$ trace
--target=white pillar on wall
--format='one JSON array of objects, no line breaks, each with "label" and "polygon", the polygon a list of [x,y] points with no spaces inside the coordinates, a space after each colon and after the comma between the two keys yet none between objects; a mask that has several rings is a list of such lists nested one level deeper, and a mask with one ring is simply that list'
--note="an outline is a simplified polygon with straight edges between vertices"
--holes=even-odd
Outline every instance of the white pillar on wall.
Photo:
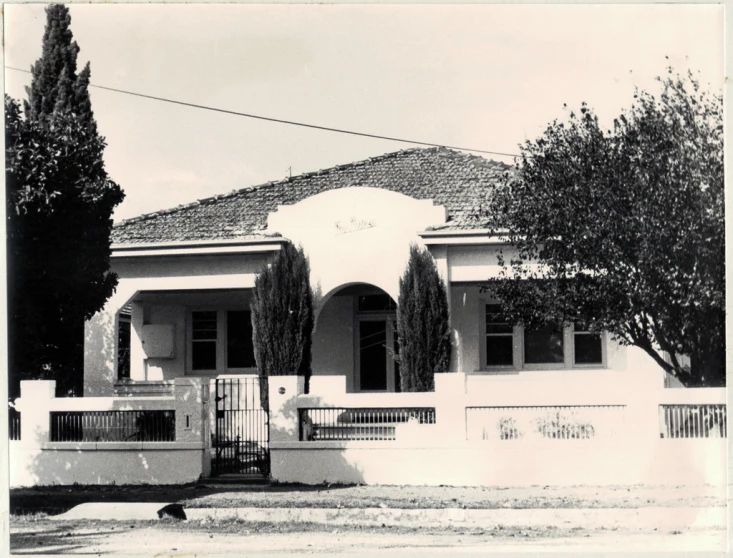
[{"label": "white pillar on wall", "polygon": [[435,261],[438,272],[446,287],[449,311],[451,308],[450,277],[449,255],[449,250],[448,246],[443,245],[441,246],[435,246],[430,249],[430,251]]},{"label": "white pillar on wall", "polygon": [[43,443],[50,441],[49,402],[55,398],[56,380],[25,380],[20,382],[20,397],[16,402],[16,408],[21,414],[21,438],[22,446],[26,448],[38,447]]},{"label": "white pillar on wall", "polygon": [[269,404],[270,442],[282,442],[299,441],[299,431],[297,401],[297,396],[304,393],[304,377],[292,375],[288,376],[273,376],[268,379],[269,389]]},{"label": "white pillar on wall", "polygon": [[139,302],[132,302],[131,307],[130,355],[130,379],[134,381],[143,381],[147,379],[146,374],[146,367],[145,356],[142,344],[142,329],[145,321],[144,316],[145,307],[143,303]]},{"label": "white pillar on wall", "polygon": [[462,373],[441,373],[435,375],[436,411],[436,418],[437,436],[447,442],[466,441],[466,415],[465,408],[466,386],[466,375]]},{"label": "white pillar on wall", "polygon": [[102,310],[96,313],[85,325],[84,362],[84,396],[113,396],[116,377],[117,331],[116,323],[117,313],[135,295],[136,290],[132,288],[125,288],[121,283],[116,292],[106,303]]}]

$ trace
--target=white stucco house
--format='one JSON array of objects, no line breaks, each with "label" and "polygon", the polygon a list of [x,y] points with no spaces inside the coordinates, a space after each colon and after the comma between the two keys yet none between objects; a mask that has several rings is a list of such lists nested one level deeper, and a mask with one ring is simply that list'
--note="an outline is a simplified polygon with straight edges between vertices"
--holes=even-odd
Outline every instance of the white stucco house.
[{"label": "white stucco house", "polygon": [[[217,196],[124,221],[113,232],[112,269],[120,276],[117,291],[85,328],[84,398],[71,402],[54,399],[45,382],[25,383],[21,396],[22,434],[28,465],[18,465],[18,483],[39,483],[49,475],[59,483],[88,478],[87,482],[182,482],[214,474],[265,474],[281,482],[354,482],[428,484],[518,484],[725,481],[724,390],[665,389],[664,373],[643,351],[619,345],[609,335],[588,333],[568,323],[532,332],[504,323],[495,303],[479,287],[499,272],[498,253],[512,250],[482,227],[478,214],[485,196],[502,178],[509,166],[444,148],[410,149]],[[310,390],[304,394],[302,379],[289,376],[270,378],[270,413],[260,409],[248,306],[257,274],[286,242],[301,245],[310,259],[312,285],[316,294]],[[453,351],[449,369],[436,376],[435,393],[399,393],[395,316],[398,287],[411,242],[429,249],[448,288]],[[137,438],[111,437],[99,421],[120,426],[124,413],[138,413]],[[140,438],[139,412],[170,413],[154,417],[158,434]],[[40,417],[33,419],[29,398],[49,400]]]}]

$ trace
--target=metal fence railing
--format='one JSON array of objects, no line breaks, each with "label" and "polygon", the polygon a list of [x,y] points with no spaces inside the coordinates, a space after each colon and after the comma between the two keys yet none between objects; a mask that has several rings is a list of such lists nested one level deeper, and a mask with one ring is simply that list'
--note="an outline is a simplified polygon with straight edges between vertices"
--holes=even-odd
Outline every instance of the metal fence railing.
[{"label": "metal fence railing", "polygon": [[727,412],[725,404],[664,404],[660,407],[660,438],[727,438]]},{"label": "metal fence railing", "polygon": [[580,405],[578,406],[544,406],[466,407],[467,440],[518,440],[522,439],[551,440],[585,440],[614,437],[623,425],[625,405]]},{"label": "metal fence railing", "polygon": [[161,442],[175,441],[175,410],[155,410],[151,411],[92,411],[70,412],[50,412],[52,442],[119,442],[138,441]]},{"label": "metal fence railing", "polygon": [[396,426],[412,422],[418,424],[435,424],[436,420],[435,408],[308,408],[299,410],[300,441],[328,440],[335,441],[357,441],[396,440]]},{"label": "metal fence railing", "polygon": [[9,440],[16,440],[16,441],[21,439],[21,413],[14,408],[9,406]]}]

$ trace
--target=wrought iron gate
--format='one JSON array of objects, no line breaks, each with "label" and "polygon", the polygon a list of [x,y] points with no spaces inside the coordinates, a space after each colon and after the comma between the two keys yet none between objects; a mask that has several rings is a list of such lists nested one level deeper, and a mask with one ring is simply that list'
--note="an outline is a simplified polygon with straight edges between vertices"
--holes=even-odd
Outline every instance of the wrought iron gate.
[{"label": "wrought iron gate", "polygon": [[262,408],[260,402],[260,381],[258,377],[215,379],[215,423],[213,445],[215,453],[212,465],[212,475],[237,474],[255,474],[270,475],[269,439],[269,424],[267,411]]}]

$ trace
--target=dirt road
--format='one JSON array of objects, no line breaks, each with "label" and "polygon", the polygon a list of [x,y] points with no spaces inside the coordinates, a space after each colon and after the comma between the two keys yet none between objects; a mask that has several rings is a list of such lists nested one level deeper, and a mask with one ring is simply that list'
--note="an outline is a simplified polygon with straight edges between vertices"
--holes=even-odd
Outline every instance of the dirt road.
[{"label": "dirt road", "polygon": [[604,530],[562,529],[541,527],[525,528],[494,528],[490,529],[373,527],[344,526],[337,528],[314,524],[277,526],[252,522],[238,521],[202,525],[197,522],[162,521],[158,522],[56,522],[43,519],[34,521],[11,520],[11,551],[15,554],[112,554],[141,555],[226,554],[251,555],[255,554],[360,553],[412,554],[419,553],[474,553],[524,551],[581,551],[586,552],[615,550],[655,552],[670,551],[724,551],[727,532],[723,529],[689,529],[669,532],[633,530]]}]

